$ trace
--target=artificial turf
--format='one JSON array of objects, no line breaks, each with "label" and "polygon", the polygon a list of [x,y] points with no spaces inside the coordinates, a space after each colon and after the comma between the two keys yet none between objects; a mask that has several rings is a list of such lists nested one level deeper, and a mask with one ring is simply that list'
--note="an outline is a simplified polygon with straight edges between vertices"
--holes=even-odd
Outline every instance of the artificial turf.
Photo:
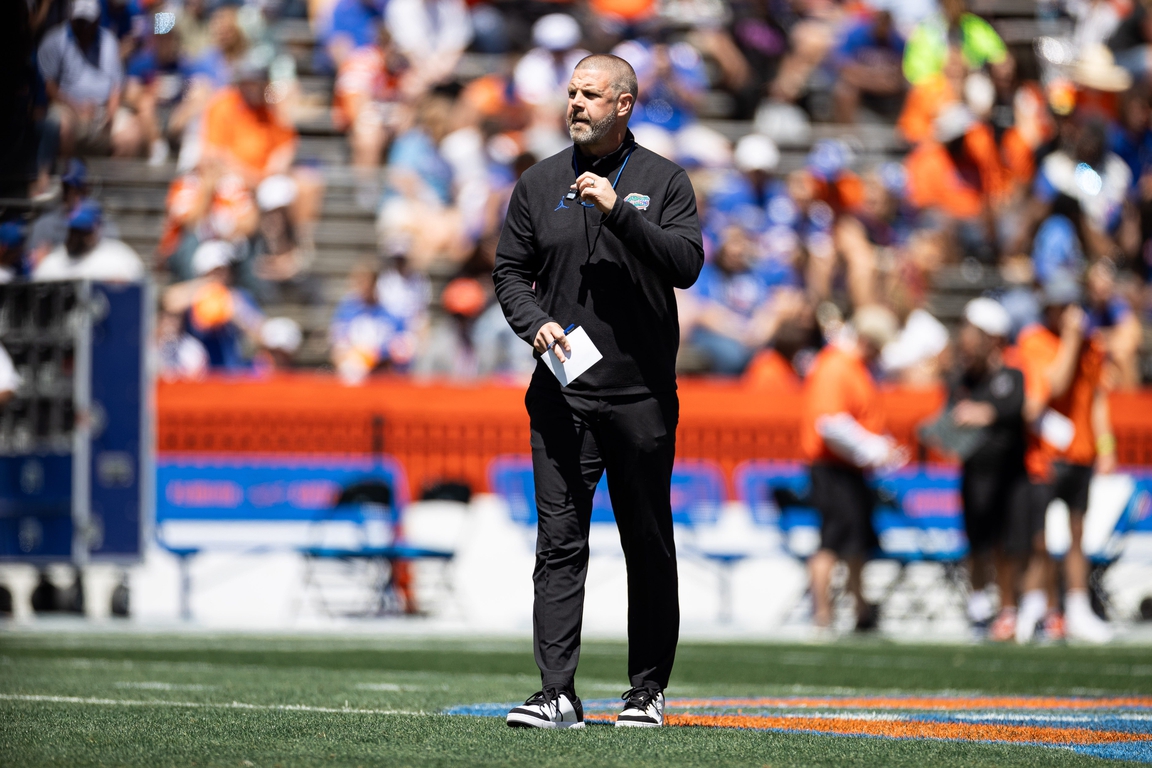
[{"label": "artificial turf", "polygon": [[[528,642],[512,641],[226,636],[0,632],[0,764],[5,766],[162,765],[233,766],[357,765],[628,766],[956,765],[960,766],[1051,765],[1074,766],[1116,763],[1047,748],[943,741],[910,741],[740,730],[677,728],[638,732],[593,726],[581,732],[539,732],[507,729],[499,719],[440,715],[448,706],[524,699],[538,684]],[[682,644],[669,694],[673,696],[756,696],[789,694],[941,692],[1085,695],[1152,694],[1152,651],[1142,647],[1093,648],[909,645],[870,641],[830,645]],[[586,643],[577,687],[584,698],[609,698],[625,689],[626,648],[621,643]],[[262,709],[299,704],[312,710]]]}]

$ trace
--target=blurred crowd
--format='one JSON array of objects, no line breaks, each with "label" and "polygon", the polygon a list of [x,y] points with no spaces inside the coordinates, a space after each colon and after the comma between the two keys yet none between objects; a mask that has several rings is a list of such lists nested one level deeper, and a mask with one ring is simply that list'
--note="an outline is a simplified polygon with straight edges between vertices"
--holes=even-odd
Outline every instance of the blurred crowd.
[{"label": "blurred crowd", "polygon": [[[27,193],[41,203],[36,217],[0,223],[0,279],[87,277],[134,280],[150,269],[164,285],[158,325],[163,376],[192,378],[210,371],[292,367],[306,338],[298,313],[335,304],[326,340],[329,363],[350,383],[383,369],[423,376],[526,376],[534,366],[531,350],[511,333],[493,299],[490,274],[507,202],[518,176],[535,161],[570,147],[563,120],[567,81],[575,63],[589,52],[615,52],[639,73],[640,97],[630,125],[639,143],[684,165],[696,190],[708,261],[695,287],[679,293],[683,372],[743,376],[758,386],[796,386],[816,353],[856,308],[883,304],[899,318],[900,332],[878,358],[885,379],[908,383],[936,382],[947,365],[949,309],[928,303],[938,276],[957,273],[965,286],[986,286],[1012,315],[1012,335],[1041,318],[1040,292],[1055,279],[1081,283],[1086,323],[1108,351],[1110,387],[1140,385],[1142,324],[1152,307],[1145,283],[1152,265],[1152,116],[1148,73],[1152,59],[1152,25],[1146,5],[1132,0],[1071,0],[1045,4],[1026,42],[1007,42],[966,1],[706,0],[27,0],[4,12],[28,34],[21,69],[35,142]],[[176,172],[165,202],[166,220],[155,251],[142,259],[117,239],[116,223],[93,198],[85,157],[133,157]],[[338,175],[353,193],[339,204],[376,216],[376,249],[357,260],[337,303],[316,269],[324,260],[325,197]],[[302,151],[301,127],[344,135],[347,161],[334,168]],[[277,30],[305,28],[311,47]],[[268,316],[282,306],[298,309],[293,317]]]}]

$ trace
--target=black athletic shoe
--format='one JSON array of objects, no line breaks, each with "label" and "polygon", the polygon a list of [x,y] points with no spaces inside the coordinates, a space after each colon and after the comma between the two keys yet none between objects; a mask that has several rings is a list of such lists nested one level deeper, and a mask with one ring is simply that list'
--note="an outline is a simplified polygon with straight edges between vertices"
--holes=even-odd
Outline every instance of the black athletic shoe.
[{"label": "black athletic shoe", "polygon": [[874,631],[878,628],[879,622],[879,611],[877,606],[869,603],[862,612],[858,614],[855,631],[863,633]]},{"label": "black athletic shoe", "polygon": [[509,727],[524,727],[549,729],[584,728],[583,711],[580,699],[574,695],[549,689],[535,693],[523,704],[512,709],[507,716],[506,722]]},{"label": "black athletic shoe", "polygon": [[663,692],[642,687],[629,690],[622,697],[626,702],[615,723],[615,727],[629,727],[652,728],[663,726],[665,699]]}]

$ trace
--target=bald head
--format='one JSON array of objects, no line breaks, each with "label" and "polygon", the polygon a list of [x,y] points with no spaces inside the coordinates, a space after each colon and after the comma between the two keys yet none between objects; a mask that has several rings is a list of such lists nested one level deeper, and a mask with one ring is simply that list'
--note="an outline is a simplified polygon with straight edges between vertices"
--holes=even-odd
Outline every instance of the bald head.
[{"label": "bald head", "polygon": [[628,62],[621,58],[610,54],[592,54],[580,60],[573,71],[594,70],[608,73],[610,77],[610,86],[616,96],[625,93],[631,94],[634,101],[638,96],[638,82],[634,69]]},{"label": "bald head", "polygon": [[609,55],[592,55],[581,60],[575,68],[568,86],[568,104],[566,119],[572,141],[587,154],[602,156],[612,151],[621,144],[627,132],[627,125],[632,113],[638,88],[634,71],[625,60]]}]

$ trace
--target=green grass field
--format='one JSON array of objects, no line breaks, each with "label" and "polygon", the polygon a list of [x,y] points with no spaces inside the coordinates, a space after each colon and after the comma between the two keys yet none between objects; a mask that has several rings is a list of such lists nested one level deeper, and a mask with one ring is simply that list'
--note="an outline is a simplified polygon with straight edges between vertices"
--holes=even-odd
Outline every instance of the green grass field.
[{"label": "green grass field", "polygon": [[[528,641],[463,641],[324,637],[103,634],[0,632],[0,765],[283,766],[311,765],[416,766],[739,766],[1114,765],[1118,763],[1049,748],[951,741],[878,739],[747,730],[683,727],[637,732],[592,725],[583,731],[541,732],[507,729],[500,719],[441,715],[445,708],[465,704],[522,700],[539,685]],[[1152,651],[1143,647],[1073,648],[902,645],[862,640],[831,645],[683,644],[669,696],[716,697],[812,694],[953,692],[1063,695],[1152,694]],[[613,698],[626,687],[624,645],[600,642],[585,645],[577,688],[584,699]]]}]

